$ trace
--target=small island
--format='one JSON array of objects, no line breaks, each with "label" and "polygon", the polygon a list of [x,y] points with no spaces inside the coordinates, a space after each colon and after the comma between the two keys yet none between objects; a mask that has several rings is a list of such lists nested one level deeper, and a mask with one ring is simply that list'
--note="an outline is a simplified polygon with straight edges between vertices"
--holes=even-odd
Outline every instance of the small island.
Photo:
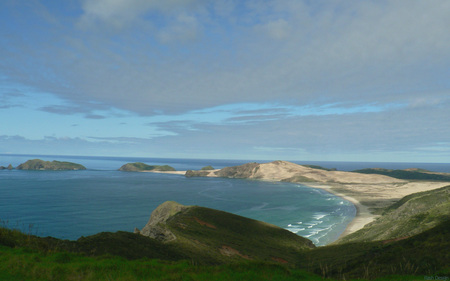
[{"label": "small island", "polygon": [[7,170],[5,169],[10,170],[14,169],[12,165],[10,163],[7,167],[1,166],[0,165],[0,170]]},{"label": "small island", "polygon": [[161,172],[176,171],[173,167],[166,165],[148,165],[144,163],[138,162],[134,162],[136,163],[128,163],[119,168],[119,171],[124,171],[141,172],[150,171]]},{"label": "small island", "polygon": [[69,162],[64,162],[53,160],[55,161],[46,161],[39,159],[31,159],[33,160],[29,160],[24,163],[20,164],[16,169],[21,170],[51,170],[55,171],[74,170],[86,170],[86,169],[83,165],[75,163]]}]

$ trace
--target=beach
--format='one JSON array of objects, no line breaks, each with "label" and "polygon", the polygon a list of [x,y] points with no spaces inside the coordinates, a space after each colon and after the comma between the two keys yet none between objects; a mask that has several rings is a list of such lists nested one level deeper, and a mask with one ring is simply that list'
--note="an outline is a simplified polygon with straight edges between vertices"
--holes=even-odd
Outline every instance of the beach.
[{"label": "beach", "polygon": [[357,210],[356,215],[352,222],[350,222],[346,229],[341,235],[341,237],[345,236],[351,233],[355,232],[374,220],[378,217],[375,211],[389,206],[406,196],[412,194],[437,189],[449,185],[449,182],[441,182],[409,181],[411,182],[387,184],[389,183],[381,184],[377,183],[373,184],[369,183],[365,184],[340,184],[336,183],[330,184],[312,184],[308,183],[307,185],[316,188],[320,188],[343,198],[353,203]]},{"label": "beach", "polygon": [[[357,231],[378,217],[377,211],[381,209],[389,206],[406,196],[415,193],[437,189],[450,184],[447,182],[423,181],[413,181],[403,180],[381,175],[373,174],[364,174],[351,172],[337,171],[331,171],[315,169],[285,161],[275,161],[269,163],[259,164],[258,168],[247,177],[253,179],[272,181],[289,181],[324,190],[351,202],[355,206],[357,211],[355,217],[347,226],[341,237]],[[171,174],[184,175],[187,171],[170,171],[168,172],[156,172]],[[213,170],[203,176],[210,177],[217,177],[217,170]],[[314,180],[313,181],[303,182],[295,179],[299,176]]]}]

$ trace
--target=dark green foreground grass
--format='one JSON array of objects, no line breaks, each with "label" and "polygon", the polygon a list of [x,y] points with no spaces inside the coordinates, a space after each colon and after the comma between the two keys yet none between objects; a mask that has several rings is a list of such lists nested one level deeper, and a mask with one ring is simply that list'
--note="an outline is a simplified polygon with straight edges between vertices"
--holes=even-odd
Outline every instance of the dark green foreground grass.
[{"label": "dark green foreground grass", "polygon": [[[347,243],[314,248],[294,247],[290,238],[291,234],[284,236],[275,229],[268,231],[266,236],[260,234],[259,228],[265,225],[235,224],[231,228],[221,229],[223,225],[230,225],[229,220],[230,216],[222,212],[212,211],[206,213],[206,208],[195,208],[190,212],[186,212],[172,218],[174,223],[183,222],[191,226],[184,234],[178,233],[179,239],[170,243],[164,243],[155,239],[128,232],[103,233],[81,238],[75,241],[64,240],[48,237],[42,238],[16,230],[0,227],[0,280],[450,280],[450,217],[444,220],[434,227],[414,236],[380,241]],[[251,255],[252,261],[237,255],[219,258],[219,249],[224,242],[245,254]],[[265,257],[273,255],[285,258],[278,263]],[[202,220],[203,224],[187,219],[191,214]],[[208,222],[213,223],[217,229],[202,225]],[[237,236],[229,234],[230,229],[241,234]],[[238,244],[238,239],[245,239],[246,245]],[[186,243],[190,240],[198,239],[197,243]],[[296,239],[297,243],[302,243],[303,239]],[[217,230],[221,235],[211,233]],[[267,245],[260,244],[265,240]]]},{"label": "dark green foreground grass", "polygon": [[323,280],[319,277],[299,270],[292,270],[277,264],[243,262],[243,263],[214,266],[199,266],[187,261],[169,262],[148,259],[130,260],[114,256],[90,257],[65,252],[44,254],[36,251],[19,248],[19,249],[0,246],[0,280],[130,280]]},{"label": "dark green foreground grass", "polygon": [[[44,253],[24,248],[12,248],[0,245],[0,280],[93,280],[97,281],[106,280],[209,280],[299,280],[335,280],[333,279],[324,279],[319,276],[300,270],[289,268],[285,266],[269,263],[246,262],[214,266],[199,266],[187,261],[169,262],[152,259],[129,260],[114,256],[88,257],[78,254],[63,252]],[[374,280],[424,280],[424,276],[405,276],[391,276]]]}]

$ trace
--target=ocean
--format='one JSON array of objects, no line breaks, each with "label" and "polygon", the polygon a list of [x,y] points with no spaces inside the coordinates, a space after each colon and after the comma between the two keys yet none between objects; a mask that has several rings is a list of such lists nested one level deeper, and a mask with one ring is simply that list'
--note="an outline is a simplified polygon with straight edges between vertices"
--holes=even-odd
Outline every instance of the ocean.
[{"label": "ocean", "polygon": [[[30,159],[54,160],[75,162],[86,166],[88,170],[80,171],[40,171],[0,170],[0,219],[3,226],[20,229],[27,233],[44,237],[49,236],[71,240],[105,231],[133,231],[135,227],[142,228],[148,220],[152,211],[161,203],[170,200],[186,205],[195,205],[217,209],[274,224],[311,240],[318,246],[328,244],[336,240],[356,214],[356,210],[353,204],[323,190],[309,187],[301,184],[238,179],[206,178],[189,178],[179,175],[152,173],[138,173],[117,171],[123,164],[131,162],[141,162],[158,165],[169,165],[178,170],[199,169],[208,165],[218,168],[243,164],[253,161],[231,160],[174,159],[150,158],[60,156],[29,155],[0,155],[0,165],[6,166],[11,163],[14,167]],[[377,166],[372,163],[340,162],[310,162],[300,164],[313,164],[340,170],[350,170]],[[450,168],[448,164],[420,165],[421,168],[447,172]],[[384,168],[410,168],[418,165],[409,166],[405,163],[375,163]]]}]

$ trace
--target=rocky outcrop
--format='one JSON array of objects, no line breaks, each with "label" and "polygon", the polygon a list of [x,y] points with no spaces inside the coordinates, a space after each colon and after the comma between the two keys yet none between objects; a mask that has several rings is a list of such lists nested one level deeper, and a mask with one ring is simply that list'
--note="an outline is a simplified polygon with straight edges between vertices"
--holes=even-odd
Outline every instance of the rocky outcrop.
[{"label": "rocky outcrop", "polygon": [[149,220],[142,230],[135,228],[134,232],[146,236],[153,238],[160,241],[167,242],[171,241],[176,240],[176,236],[166,227],[167,220],[176,214],[190,207],[185,206],[173,201],[167,201],[159,206],[152,212]]},{"label": "rocky outcrop", "polygon": [[144,163],[138,162],[134,162],[136,163],[128,163],[119,168],[119,171],[131,171],[135,172],[148,171],[174,171],[176,170],[172,167],[167,165],[161,165],[163,166],[157,165],[148,165]]},{"label": "rocky outcrop", "polygon": [[32,159],[34,160],[29,160],[24,163],[20,164],[16,169],[21,170],[59,170],[57,171],[64,170],[86,170],[86,169],[83,165],[75,163],[70,162],[52,161],[45,161],[38,159]]}]

